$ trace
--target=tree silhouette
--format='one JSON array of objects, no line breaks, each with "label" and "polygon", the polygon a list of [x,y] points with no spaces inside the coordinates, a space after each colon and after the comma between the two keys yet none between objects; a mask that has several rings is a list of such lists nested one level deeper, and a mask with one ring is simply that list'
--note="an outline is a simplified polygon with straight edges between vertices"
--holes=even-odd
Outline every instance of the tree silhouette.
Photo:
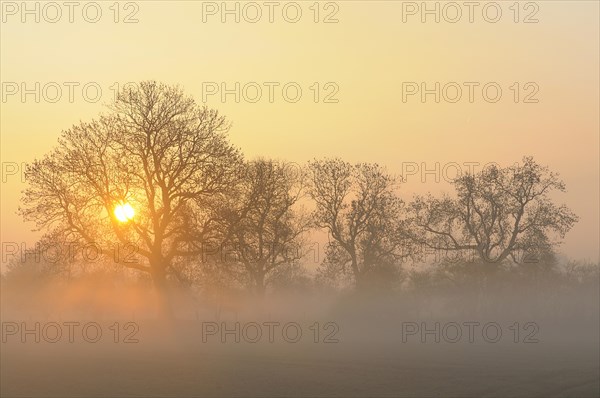
[{"label": "tree silhouette", "polygon": [[[217,111],[198,107],[192,98],[185,96],[181,89],[154,82],[142,82],[139,86],[123,90],[109,108],[109,112],[88,123],[83,122],[62,133],[55,149],[29,166],[25,175],[30,186],[25,190],[20,212],[26,220],[34,221],[39,228],[67,240],[92,243],[108,251],[116,245],[135,245],[138,262],[121,262],[125,266],[150,273],[161,298],[163,314],[170,314],[167,290],[167,276],[172,270],[171,265],[176,258],[197,255],[202,249],[201,242],[213,233],[215,224],[208,211],[237,177],[242,155],[225,139],[229,124]],[[129,204],[136,214],[126,220],[114,213],[118,205]]]},{"label": "tree silhouette", "polygon": [[395,179],[379,165],[363,163],[354,165],[338,159],[315,161],[310,163],[311,181],[310,195],[316,203],[317,208],[313,216],[316,225],[328,231],[330,239],[326,252],[325,267],[337,267],[340,272],[350,272],[357,286],[361,287],[369,280],[376,280],[378,275],[387,278],[400,260],[407,255],[408,242],[402,227],[403,202],[395,194]]},{"label": "tree silhouette", "polygon": [[559,179],[557,174],[538,164],[530,157],[524,157],[522,164],[503,168],[493,166],[473,175],[464,175],[454,181],[456,197],[452,198],[446,195],[439,199],[431,196],[417,197],[412,205],[413,217],[413,238],[421,244],[434,249],[450,251],[474,251],[480,259],[487,263],[499,263],[509,258],[516,262],[522,262],[523,254],[548,252],[558,243],[551,240],[551,233],[557,234],[562,238],[579,219],[567,206],[554,204],[548,195],[553,191],[565,192],[565,184]]},{"label": "tree silhouette", "polygon": [[301,172],[295,169],[291,163],[260,159],[246,164],[245,170],[228,201],[222,208],[219,219],[221,220],[224,233],[223,243],[227,253],[223,257],[226,267],[230,268],[241,265],[245,275],[250,280],[252,290],[260,296],[264,295],[268,278],[279,267],[296,263],[302,256],[302,234],[308,230],[310,225],[309,218],[296,206],[304,191]]}]

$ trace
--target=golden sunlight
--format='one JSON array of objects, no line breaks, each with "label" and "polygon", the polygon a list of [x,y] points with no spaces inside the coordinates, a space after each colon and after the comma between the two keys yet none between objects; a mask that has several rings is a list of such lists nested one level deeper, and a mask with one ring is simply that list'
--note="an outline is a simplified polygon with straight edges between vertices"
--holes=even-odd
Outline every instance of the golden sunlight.
[{"label": "golden sunlight", "polygon": [[118,221],[125,223],[134,218],[135,212],[132,206],[128,203],[121,203],[116,206],[114,210],[114,214]]}]

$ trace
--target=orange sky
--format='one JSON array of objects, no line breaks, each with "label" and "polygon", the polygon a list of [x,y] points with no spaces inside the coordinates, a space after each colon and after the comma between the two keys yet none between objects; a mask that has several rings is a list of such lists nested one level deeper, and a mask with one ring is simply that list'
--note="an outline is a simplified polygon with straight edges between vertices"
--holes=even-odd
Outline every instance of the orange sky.
[{"label": "orange sky", "polygon": [[[283,1],[275,8],[272,23],[268,21],[268,9],[258,2],[263,18],[251,24],[255,10],[240,3],[240,23],[234,21],[235,15],[206,14],[222,3],[152,1],[120,5],[117,24],[111,2],[97,2],[103,13],[97,24],[86,21],[80,7],[74,11],[72,24],[64,7],[59,22],[50,23],[56,12],[40,3],[40,22],[6,4],[22,2],[2,2],[0,57],[2,96],[0,122],[3,166],[2,203],[2,241],[32,241],[36,235],[15,215],[23,183],[18,176],[4,174],[13,166],[40,156],[53,147],[61,130],[96,116],[110,99],[116,84],[151,79],[180,84],[200,102],[205,94],[208,105],[218,108],[232,120],[231,140],[249,157],[266,156],[303,162],[314,157],[340,156],[352,161],[380,162],[399,174],[409,161],[430,169],[453,162],[464,166],[468,162],[511,164],[528,154],[559,172],[567,184],[568,192],[555,198],[568,204],[582,218],[566,239],[561,251],[574,258],[599,259],[599,47],[598,1],[535,1],[539,9],[520,9],[518,24],[510,2],[499,2],[503,14],[497,23],[486,22],[478,7],[470,24],[464,7],[461,21],[435,23],[432,15],[422,24],[420,14],[403,16],[403,2],[320,2],[318,17],[312,1],[296,3],[303,13],[297,23],[286,22],[282,10],[287,4],[288,20],[296,8]],[[418,94],[403,101],[403,82],[426,82],[429,88],[453,82],[464,88],[461,101],[435,103],[431,94],[422,103]],[[417,192],[449,190],[448,184],[429,173],[422,183],[420,169],[402,188],[406,198]],[[502,90],[502,97],[494,104],[483,99],[481,86],[494,81]],[[208,95],[205,89],[219,87],[223,81],[230,90],[240,83],[240,102],[231,93],[222,101],[219,95]],[[39,81],[40,102],[36,104],[34,93],[21,97],[22,82],[32,90]],[[82,89],[86,83],[92,98],[96,86],[102,90],[99,102],[86,101]],[[478,82],[472,104],[464,82]],[[523,103],[524,96],[537,87],[536,103]],[[298,102],[288,102],[295,86],[303,91]],[[522,23],[523,19],[533,11],[539,23]],[[262,98],[252,104],[256,86],[262,87]],[[514,103],[515,82],[519,83],[520,102]],[[131,13],[138,23],[124,24],[123,19]],[[61,97],[53,104],[56,86],[61,87]],[[69,101],[69,81],[74,85],[73,100]],[[269,83],[274,87],[273,103],[269,101]],[[328,14],[338,23],[322,23]],[[338,103],[324,103],[326,95],[336,92],[329,99]],[[285,97],[281,88],[287,84],[289,97]],[[313,101],[318,86],[319,98]]]}]

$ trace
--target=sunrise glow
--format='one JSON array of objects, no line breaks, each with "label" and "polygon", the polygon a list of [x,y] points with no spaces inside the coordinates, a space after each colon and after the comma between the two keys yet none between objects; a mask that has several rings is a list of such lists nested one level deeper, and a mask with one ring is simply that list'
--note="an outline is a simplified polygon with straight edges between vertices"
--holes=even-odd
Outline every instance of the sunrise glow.
[{"label": "sunrise glow", "polygon": [[135,212],[132,206],[128,203],[122,203],[118,205],[117,205],[114,210],[114,214],[118,221],[124,223],[129,221],[133,219]]}]

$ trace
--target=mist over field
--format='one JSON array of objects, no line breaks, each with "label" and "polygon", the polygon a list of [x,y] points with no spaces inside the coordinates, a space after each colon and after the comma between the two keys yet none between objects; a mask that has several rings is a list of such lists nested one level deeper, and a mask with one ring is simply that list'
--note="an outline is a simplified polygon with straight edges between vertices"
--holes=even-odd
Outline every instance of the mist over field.
[{"label": "mist over field", "polygon": [[506,271],[492,279],[472,268],[445,266],[446,272],[410,271],[402,283],[387,292],[326,289],[313,283],[277,289],[263,298],[243,297],[239,291],[220,292],[176,288],[172,293],[177,319],[160,321],[156,317],[156,299],[147,281],[110,278],[104,273],[79,278],[41,282],[2,280],[2,396],[11,396],[327,396],[559,396],[598,397],[599,345],[599,309],[598,267],[580,264],[569,271],[550,270],[542,264],[527,265],[536,268]]}]

